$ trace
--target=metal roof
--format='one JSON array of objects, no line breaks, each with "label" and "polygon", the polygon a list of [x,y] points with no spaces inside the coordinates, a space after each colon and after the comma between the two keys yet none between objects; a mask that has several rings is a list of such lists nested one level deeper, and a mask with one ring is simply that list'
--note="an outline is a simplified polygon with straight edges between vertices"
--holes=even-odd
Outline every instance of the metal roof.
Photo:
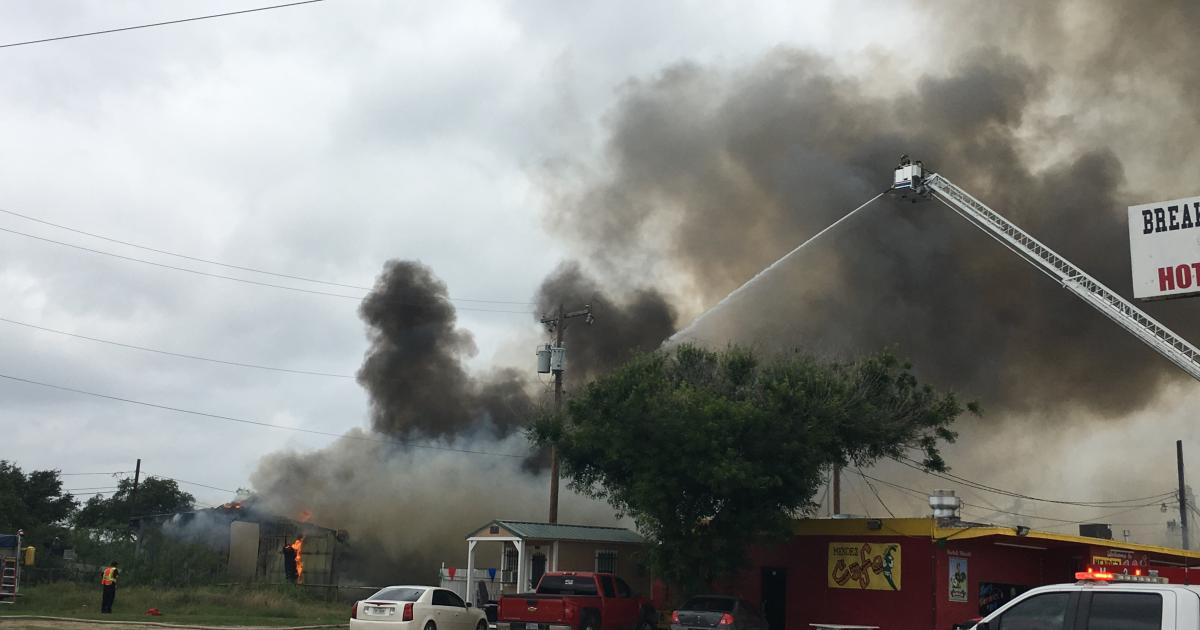
[{"label": "metal roof", "polygon": [[516,537],[533,540],[557,540],[587,542],[603,542],[623,544],[645,544],[645,539],[629,529],[621,528],[528,522],[497,520],[475,532],[477,532],[493,525],[497,525],[513,533]]}]

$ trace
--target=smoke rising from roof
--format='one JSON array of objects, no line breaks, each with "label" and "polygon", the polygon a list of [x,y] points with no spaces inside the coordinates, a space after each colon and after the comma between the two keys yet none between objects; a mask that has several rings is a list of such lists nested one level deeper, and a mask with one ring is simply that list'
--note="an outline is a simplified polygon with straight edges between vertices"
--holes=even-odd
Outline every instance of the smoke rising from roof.
[{"label": "smoke rising from roof", "polygon": [[371,344],[357,379],[370,395],[372,429],[390,437],[427,436],[441,438],[474,431],[481,425],[504,437],[524,424],[533,407],[518,371],[505,368],[479,379],[469,374],[462,362],[477,352],[471,332],[456,327],[456,314],[444,283],[435,277],[429,268],[417,262],[392,260],[386,263],[373,291],[363,301],[359,313],[367,325]]},{"label": "smoke rising from roof", "polygon": [[[569,238],[579,263],[565,263],[546,277],[536,297],[539,313],[591,304],[597,320],[589,330],[578,319],[567,336],[571,386],[618,363],[632,351],[657,347],[671,332],[800,242],[887,186],[898,155],[908,153],[940,171],[1120,293],[1129,294],[1125,207],[1131,203],[1194,194],[1200,66],[1190,63],[1188,47],[1143,45],[1200,23],[1200,8],[1188,2],[1162,3],[1149,12],[1134,4],[1011,2],[959,7],[937,2],[928,38],[949,62],[925,73],[900,61],[881,61],[872,76],[842,74],[834,60],[787,48],[773,49],[752,65],[730,69],[685,61],[623,85],[610,115],[605,160],[595,171],[556,162],[543,182],[551,198],[547,225]],[[1062,420],[1004,438],[1021,453],[1080,444],[1065,428],[1099,417],[1118,418],[1161,405],[1163,392],[1180,391],[1182,377],[1169,363],[939,204],[900,204],[881,200],[706,321],[697,338],[717,345],[732,341],[772,350],[794,347],[843,356],[890,347],[911,359],[924,378],[980,401],[992,420],[1025,416]],[[349,529],[357,545],[375,545],[380,561],[367,575],[427,580],[438,563],[462,558],[465,530],[497,517],[543,518],[545,479],[523,472],[520,461],[344,441],[313,453],[282,452],[264,459],[253,478],[256,490],[284,513],[308,507],[319,522]],[[470,332],[459,329],[444,285],[417,263],[392,262],[361,310],[373,343],[358,378],[372,398],[373,432],[523,453],[521,409],[535,405],[516,371],[475,376],[463,366],[475,350]],[[970,433],[995,438],[979,425],[948,450],[952,462],[969,461],[997,484],[1035,487],[1045,472],[1039,467],[1013,467],[1011,451],[978,448]],[[1103,476],[1105,495],[1134,496],[1160,490],[1160,484],[1092,464],[1091,476],[1058,484],[1050,496],[1097,495],[1088,484]],[[1144,309],[1189,339],[1200,339],[1200,301],[1147,304]],[[610,509],[565,493],[563,521],[611,523]],[[1095,435],[1090,442],[1105,453],[1126,445],[1124,439]]]},{"label": "smoke rising from roof", "polygon": [[561,303],[568,312],[589,304],[595,320],[589,325],[578,319],[568,322],[571,332],[565,335],[564,346],[568,348],[569,371],[572,384],[585,381],[618,365],[635,353],[654,350],[675,331],[676,310],[657,289],[634,285],[619,303],[601,287],[597,280],[585,274],[578,262],[573,261],[562,264],[544,279],[538,291],[536,302],[540,313],[554,314]]},{"label": "smoke rising from roof", "polygon": [[[465,569],[466,536],[471,530],[497,518],[545,520],[548,482],[545,477],[526,474],[519,459],[457,453],[349,440],[342,440],[315,452],[283,451],[263,458],[251,479],[265,510],[288,514],[311,509],[313,522],[349,531],[355,566],[346,567],[347,578],[369,584],[436,583],[436,570],[443,563]],[[611,508],[565,490],[561,496],[560,512],[562,522],[616,525]],[[462,436],[453,445],[483,447],[490,451],[519,453],[529,449],[523,434],[516,434],[497,440],[488,431]],[[477,552],[479,567],[499,567],[500,549],[484,547]]]},{"label": "smoke rising from roof", "polygon": [[[796,51],[775,50],[754,66],[728,73],[694,64],[678,64],[650,80],[628,83],[613,113],[606,169],[566,188],[550,222],[620,276],[635,272],[624,264],[646,251],[660,251],[656,269],[681,275],[684,283],[672,299],[712,304],[795,245],[889,185],[891,170],[901,152],[923,159],[1112,287],[1128,291],[1124,177],[1121,161],[1104,146],[1089,147],[1036,172],[1022,156],[1021,132],[1026,112],[1048,94],[1044,71],[990,49],[968,55],[946,75],[919,78],[913,90],[886,97],[867,95],[864,82],[832,73],[829,61]],[[720,344],[731,341],[763,347],[799,347],[838,354],[868,352],[892,346],[928,377],[980,400],[990,413],[1079,408],[1110,418],[1135,411],[1153,400],[1162,385],[1180,378],[1173,366],[939,204],[900,205],[888,200],[865,212],[705,322],[696,337]],[[1196,303],[1149,307],[1188,337],[1200,334]]]},{"label": "smoke rising from roof", "polygon": [[[480,377],[468,371],[463,361],[476,351],[471,333],[458,327],[446,287],[428,267],[412,261],[389,261],[360,310],[371,343],[357,378],[371,397],[371,431],[354,431],[354,435],[377,435],[437,446],[515,455],[505,457],[347,440],[313,452],[283,451],[262,459],[251,480],[266,510],[289,514],[310,510],[316,523],[350,531],[355,551],[352,578],[379,582],[428,581],[442,561],[453,565],[462,559],[466,530],[496,518],[544,520],[549,480],[541,474],[545,458],[532,453],[521,431],[537,406],[528,381],[517,369],[497,369]],[[587,277],[576,264],[564,264],[543,282],[537,300],[547,312],[550,304],[591,304],[598,320],[590,329],[573,330],[569,337],[572,384],[610,368],[634,350],[656,348],[672,331],[673,309],[652,290],[635,290],[625,299],[610,298],[597,282]],[[564,490],[561,508],[562,522],[612,525],[616,520],[609,507]]]}]

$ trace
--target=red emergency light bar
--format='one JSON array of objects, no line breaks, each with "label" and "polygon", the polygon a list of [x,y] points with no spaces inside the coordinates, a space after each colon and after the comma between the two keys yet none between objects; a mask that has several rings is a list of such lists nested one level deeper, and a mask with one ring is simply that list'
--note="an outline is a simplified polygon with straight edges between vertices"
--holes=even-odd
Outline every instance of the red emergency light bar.
[{"label": "red emergency light bar", "polygon": [[1075,576],[1077,580],[1104,581],[1112,581],[1114,578],[1114,574],[1106,572],[1094,572],[1090,570],[1086,572],[1077,572]]},{"label": "red emergency light bar", "polygon": [[1168,579],[1157,576],[1153,571],[1152,575],[1146,576],[1141,575],[1141,569],[1135,570],[1135,574],[1120,573],[1116,573],[1101,571],[1098,572],[1089,567],[1088,571],[1084,572],[1077,572],[1075,576],[1077,580],[1082,581],[1105,583],[1112,582],[1164,584],[1168,583]]}]

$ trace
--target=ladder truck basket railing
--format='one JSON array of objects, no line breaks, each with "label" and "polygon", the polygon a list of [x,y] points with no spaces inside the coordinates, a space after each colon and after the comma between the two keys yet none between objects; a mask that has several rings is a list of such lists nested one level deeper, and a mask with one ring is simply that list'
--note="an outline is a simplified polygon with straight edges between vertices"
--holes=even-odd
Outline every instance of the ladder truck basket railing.
[{"label": "ladder truck basket railing", "polygon": [[893,194],[915,202],[920,197],[928,196],[943,202],[962,217],[1053,278],[1101,313],[1131,333],[1196,379],[1200,381],[1200,349],[1190,343],[1020,228],[939,174],[923,171],[923,165],[903,160],[897,171]]}]

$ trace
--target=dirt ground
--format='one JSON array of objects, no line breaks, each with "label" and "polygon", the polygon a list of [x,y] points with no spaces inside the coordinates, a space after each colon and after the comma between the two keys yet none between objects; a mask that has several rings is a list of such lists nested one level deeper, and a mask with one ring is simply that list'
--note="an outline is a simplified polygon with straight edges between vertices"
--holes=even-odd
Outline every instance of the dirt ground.
[{"label": "dirt ground", "polygon": [[[107,622],[77,621],[48,618],[37,618],[25,619],[0,616],[0,630],[155,630],[219,628],[215,626],[176,625],[151,622]],[[220,630],[289,630],[278,626],[219,626]],[[314,629],[319,628],[335,628],[347,626],[301,626],[296,628]]]}]

